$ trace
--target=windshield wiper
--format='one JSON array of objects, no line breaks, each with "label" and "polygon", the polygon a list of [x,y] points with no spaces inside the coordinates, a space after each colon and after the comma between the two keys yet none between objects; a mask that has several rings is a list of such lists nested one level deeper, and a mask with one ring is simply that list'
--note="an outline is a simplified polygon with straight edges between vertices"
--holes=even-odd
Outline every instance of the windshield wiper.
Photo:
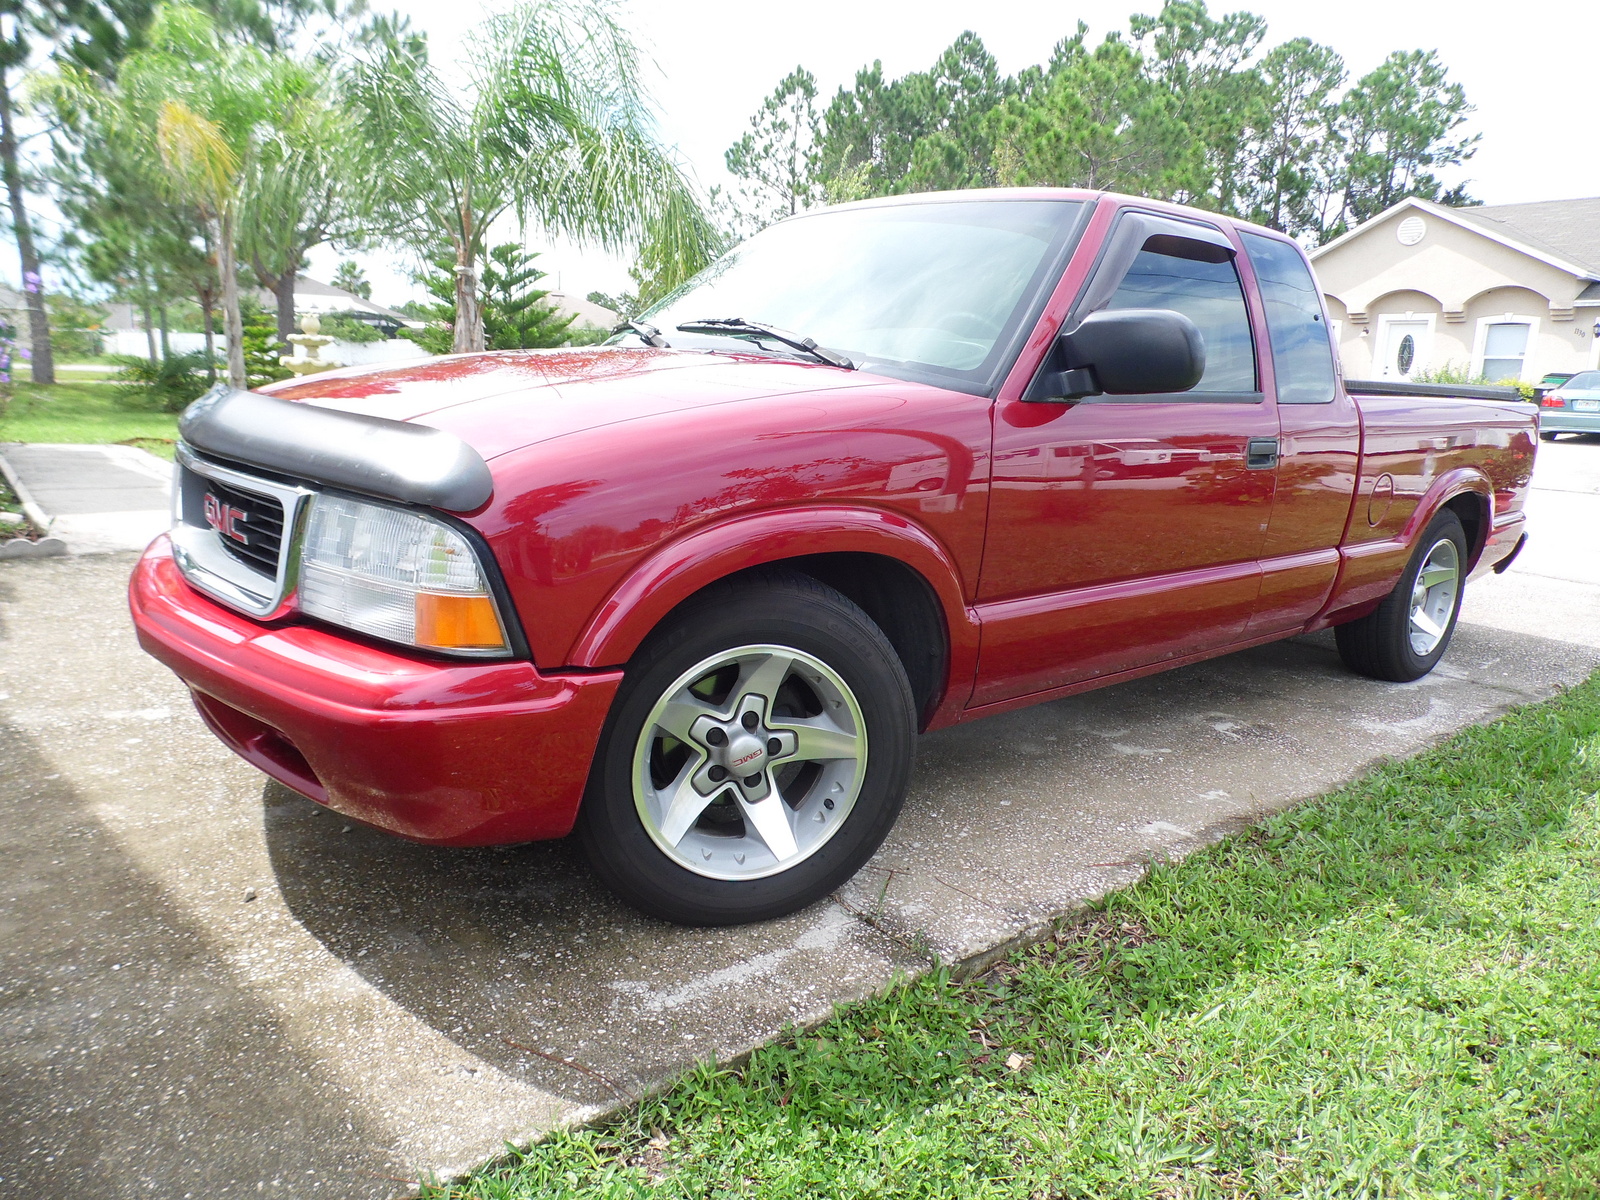
[{"label": "windshield wiper", "polygon": [[669,345],[656,327],[648,323],[632,319],[624,319],[613,328],[612,334],[630,331],[636,334],[648,345],[654,348],[668,348]]},{"label": "windshield wiper", "polygon": [[847,357],[819,346],[814,340],[761,323],[740,318],[707,318],[682,323],[676,327],[680,332],[740,335],[758,335],[779,342],[828,365],[850,370],[856,369],[855,364]]}]

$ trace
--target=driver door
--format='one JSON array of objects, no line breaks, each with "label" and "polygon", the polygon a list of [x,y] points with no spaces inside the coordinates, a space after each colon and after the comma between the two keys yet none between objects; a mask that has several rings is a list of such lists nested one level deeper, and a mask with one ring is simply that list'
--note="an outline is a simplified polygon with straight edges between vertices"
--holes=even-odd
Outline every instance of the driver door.
[{"label": "driver door", "polygon": [[[1198,384],[1187,392],[1139,396],[1090,396],[1074,402],[1002,402],[995,407],[991,511],[979,588],[984,633],[973,705],[996,703],[1224,646],[1242,638],[1259,593],[1261,551],[1273,500],[1278,434],[1277,411],[1260,390],[1251,320],[1228,238],[1207,225],[1209,249],[1197,250],[1180,237],[1149,237],[1118,263],[1109,249],[1079,308],[1097,293],[1109,297],[1094,307],[1175,309],[1194,320],[1206,342],[1206,368]],[[1162,217],[1160,227],[1180,224]]]}]

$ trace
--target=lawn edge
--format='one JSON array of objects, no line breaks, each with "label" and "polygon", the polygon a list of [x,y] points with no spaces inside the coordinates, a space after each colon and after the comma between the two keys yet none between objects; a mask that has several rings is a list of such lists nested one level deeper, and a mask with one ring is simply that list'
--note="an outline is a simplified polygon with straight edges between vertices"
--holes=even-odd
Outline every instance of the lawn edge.
[{"label": "lawn edge", "polygon": [[0,475],[3,475],[9,488],[21,504],[24,515],[42,538],[48,534],[50,525],[55,519],[43,510],[34,499],[10,463],[5,454],[6,446],[14,444],[19,445],[27,443],[0,443]]}]

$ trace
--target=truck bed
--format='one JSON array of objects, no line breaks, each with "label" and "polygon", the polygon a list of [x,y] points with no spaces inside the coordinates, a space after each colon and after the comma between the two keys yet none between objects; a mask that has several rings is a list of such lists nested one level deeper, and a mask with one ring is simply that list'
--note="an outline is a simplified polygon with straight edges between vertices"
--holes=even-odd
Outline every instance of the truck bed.
[{"label": "truck bed", "polygon": [[1352,380],[1346,382],[1346,391],[1358,395],[1365,395],[1425,398],[1466,399],[1514,402],[1523,402],[1521,393],[1516,387],[1499,385],[1476,385],[1433,383],[1419,383],[1385,380]]}]

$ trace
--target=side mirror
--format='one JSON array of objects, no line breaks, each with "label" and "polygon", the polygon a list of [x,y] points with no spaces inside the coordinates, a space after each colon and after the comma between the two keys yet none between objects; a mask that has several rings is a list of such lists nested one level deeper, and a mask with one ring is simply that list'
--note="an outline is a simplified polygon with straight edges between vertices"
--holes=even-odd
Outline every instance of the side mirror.
[{"label": "side mirror", "polygon": [[1177,311],[1162,309],[1123,309],[1092,312],[1073,329],[1059,335],[1051,353],[1050,369],[1038,373],[1024,398],[1030,401],[1064,401],[1097,394],[1124,395],[1158,394],[1188,391],[1200,381],[1205,369],[1204,337],[1193,321]]}]

